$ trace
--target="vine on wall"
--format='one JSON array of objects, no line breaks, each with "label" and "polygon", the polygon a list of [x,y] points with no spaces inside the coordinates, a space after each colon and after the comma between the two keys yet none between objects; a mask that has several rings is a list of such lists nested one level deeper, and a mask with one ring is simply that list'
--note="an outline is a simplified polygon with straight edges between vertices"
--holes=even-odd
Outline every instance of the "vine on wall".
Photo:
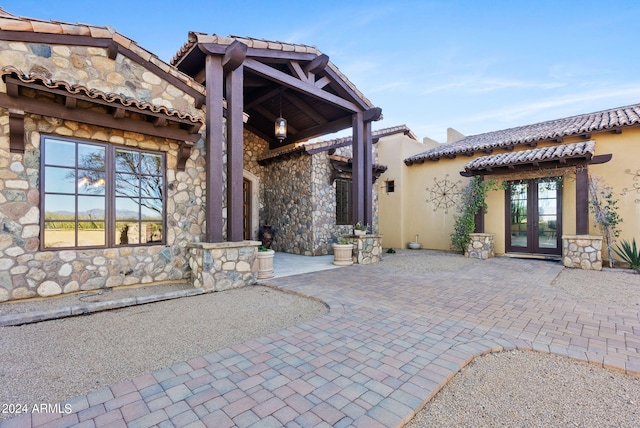
[{"label": "vine on wall", "polygon": [[613,189],[605,183],[602,177],[591,175],[589,177],[589,203],[591,210],[595,217],[596,225],[602,231],[607,247],[607,251],[609,262],[609,266],[613,268],[614,254],[614,245],[621,232],[617,225],[623,221],[618,212],[617,199],[614,199],[613,193]]},{"label": "vine on wall", "polygon": [[471,240],[470,235],[475,229],[475,215],[482,209],[487,209],[486,200],[487,191],[495,186],[495,181],[484,182],[480,177],[474,176],[468,184],[462,189],[458,212],[455,217],[454,232],[450,235],[452,248],[459,251],[464,252]]}]

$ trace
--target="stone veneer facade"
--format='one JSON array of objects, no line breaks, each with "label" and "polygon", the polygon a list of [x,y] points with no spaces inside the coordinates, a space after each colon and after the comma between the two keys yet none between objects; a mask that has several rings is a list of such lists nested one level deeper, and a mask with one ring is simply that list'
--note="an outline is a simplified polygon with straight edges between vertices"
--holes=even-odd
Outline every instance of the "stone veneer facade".
[{"label": "stone veneer facade", "polygon": [[354,245],[353,252],[353,262],[359,264],[371,264],[379,262],[382,260],[382,236],[367,234],[368,235],[356,236],[351,236],[347,239]]},{"label": "stone veneer facade", "polygon": [[[205,239],[205,188],[206,170],[203,138],[194,144],[184,172],[176,169],[180,141],[31,114],[24,115],[25,154],[9,152],[9,116],[7,110],[0,107],[0,301],[62,294],[85,290],[188,279],[191,273],[187,246]],[[165,199],[165,244],[111,248],[40,251],[40,139],[47,135],[85,140],[165,153],[167,193]],[[259,224],[271,224],[276,232],[273,249],[294,254],[323,255],[332,253],[331,244],[342,236],[351,234],[353,227],[335,225],[335,185],[328,180],[332,169],[327,151],[310,155],[305,153],[277,160],[265,166],[258,165],[258,156],[268,150],[268,142],[245,130],[244,169],[258,178]],[[193,98],[142,66],[121,55],[111,61],[105,48],[35,44],[0,41],[0,67],[13,66],[25,73],[37,72],[51,79],[132,97],[138,100],[179,110],[198,116],[204,116],[204,111],[195,108]],[[80,100],[78,107],[107,112],[106,108],[85,105]],[[374,185],[374,223],[377,223],[377,192]],[[31,97],[47,96],[30,89],[22,89]],[[0,93],[6,93],[6,85],[0,79]],[[345,149],[337,149],[344,155],[349,155]],[[226,226],[226,209],[223,214]]]},{"label": "stone veneer facade", "polygon": [[[188,242],[200,240],[204,229],[204,179],[205,175],[202,138],[194,147],[184,172],[176,170],[179,142],[145,135],[30,114],[25,115],[25,154],[9,152],[9,123],[7,111],[0,107],[0,301],[61,294],[77,291],[172,280],[183,280],[189,276],[186,248]],[[164,245],[137,246],[100,249],[57,250],[40,251],[40,139],[47,135],[88,140],[165,153],[167,190],[165,201],[166,224]],[[26,43],[0,41],[0,66],[14,66],[26,73],[37,72],[54,79],[133,97],[140,100],[199,115],[204,113],[194,108],[193,98],[141,66],[120,55],[114,60],[108,59],[106,48],[37,45]],[[6,93],[6,85],[0,80],[0,92]],[[25,95],[37,97],[37,92],[29,90]]]},{"label": "stone veneer facade", "polygon": [[481,259],[486,259],[493,258],[495,254],[495,249],[494,234],[488,233],[470,233],[471,242],[468,245],[465,253],[465,257]]},{"label": "stone veneer facade", "polygon": [[189,244],[189,265],[191,270],[190,283],[196,288],[200,288],[206,291],[221,291],[256,283],[258,271],[258,247],[261,243],[257,241],[245,241],[241,242],[205,243],[195,243]]},{"label": "stone veneer facade", "polygon": [[563,263],[565,267],[599,271],[602,270],[602,259],[603,237],[596,235],[562,235],[563,247]]}]

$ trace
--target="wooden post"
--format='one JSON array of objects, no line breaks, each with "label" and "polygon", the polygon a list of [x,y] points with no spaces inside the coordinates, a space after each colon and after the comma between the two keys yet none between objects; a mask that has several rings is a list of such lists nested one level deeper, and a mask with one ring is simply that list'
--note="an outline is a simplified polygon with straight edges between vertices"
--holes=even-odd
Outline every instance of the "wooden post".
[{"label": "wooden post", "polygon": [[364,124],[363,147],[364,145],[363,156],[364,154],[363,171],[364,191],[363,195],[364,215],[363,219],[364,223],[373,227],[373,158],[373,154],[371,132],[371,122],[367,120]]},{"label": "wooden post", "polygon": [[576,235],[589,235],[589,200],[588,165],[584,165],[576,167]]},{"label": "wooden post", "polygon": [[352,147],[353,151],[352,158],[352,189],[351,196],[352,212],[353,218],[351,219],[352,223],[365,221],[364,196],[364,168],[365,160],[364,125],[361,112],[352,114]]},{"label": "wooden post", "polygon": [[227,119],[227,240],[231,242],[242,241],[244,237],[243,228],[243,112],[243,67],[240,66],[228,74],[226,79]]},{"label": "wooden post", "polygon": [[222,192],[223,186],[223,137],[224,133],[223,114],[223,71],[221,57],[208,55],[205,62],[206,84],[206,155],[206,237],[207,242],[223,242],[223,196]]}]

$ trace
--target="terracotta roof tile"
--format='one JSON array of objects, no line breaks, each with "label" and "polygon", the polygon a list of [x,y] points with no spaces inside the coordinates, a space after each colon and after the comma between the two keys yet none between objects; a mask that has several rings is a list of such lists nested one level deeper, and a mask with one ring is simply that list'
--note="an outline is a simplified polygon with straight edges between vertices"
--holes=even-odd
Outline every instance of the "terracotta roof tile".
[{"label": "terracotta roof tile", "polygon": [[[323,151],[346,146],[351,145],[352,137],[343,137],[334,139],[314,142],[302,142],[269,151],[259,157],[259,161],[274,159],[287,154],[295,152],[312,152]],[[372,132],[372,138],[378,138],[399,133],[403,133],[416,140],[417,138],[406,125],[397,126],[378,130]]]},{"label": "terracotta roof tile", "polygon": [[485,156],[478,157],[465,165],[465,170],[469,171],[473,171],[526,164],[530,164],[536,162],[545,162],[566,159],[584,158],[589,159],[593,156],[595,148],[595,141],[584,141],[586,142],[573,143],[528,150],[511,152]]},{"label": "terracotta roof tile", "polygon": [[[307,53],[315,55],[320,55],[321,53],[316,47],[299,44],[293,44],[276,41],[271,41],[246,37],[231,36],[225,37],[219,36],[215,34],[209,35],[201,33],[189,32],[189,39],[178,51],[174,56],[170,62],[173,66],[180,61],[197,43],[212,43],[216,44],[229,45],[235,41],[239,41],[251,48],[260,49],[266,49],[287,52]],[[328,65],[352,90],[361,99],[370,107],[374,107],[370,100],[363,95],[357,88],[331,61]]]},{"label": "terracotta roof tile", "polygon": [[31,18],[19,17],[11,14],[0,8],[0,31],[18,31],[62,35],[87,36],[99,39],[110,39],[141,57],[144,60],[152,62],[166,72],[186,83],[189,86],[204,94],[205,90],[203,86],[196,83],[193,79],[166,63],[162,61],[154,54],[146,50],[130,39],[118,33],[111,26],[97,26],[78,23],[74,24],[56,21],[47,21]]},{"label": "terracotta roof tile", "polygon": [[171,117],[175,117],[188,120],[193,123],[199,123],[204,124],[204,118],[192,115],[188,113],[164,106],[141,101],[131,97],[127,97],[120,94],[108,93],[92,88],[59,80],[51,80],[44,75],[36,72],[27,74],[12,66],[5,66],[0,69],[0,76],[3,77],[8,75],[18,79],[23,82],[28,83],[36,83],[51,89],[61,89],[71,94],[77,94],[85,96],[92,99],[100,99],[109,103],[118,103],[124,106],[150,111],[154,113],[160,113]]},{"label": "terracotta roof tile", "polygon": [[454,143],[444,144],[405,159],[405,164],[421,163],[427,160],[436,160],[442,157],[453,157],[459,154],[469,154],[477,152],[510,147],[548,140],[561,139],[567,137],[614,129],[629,126],[640,126],[640,104],[633,105],[544,122],[471,136]]}]

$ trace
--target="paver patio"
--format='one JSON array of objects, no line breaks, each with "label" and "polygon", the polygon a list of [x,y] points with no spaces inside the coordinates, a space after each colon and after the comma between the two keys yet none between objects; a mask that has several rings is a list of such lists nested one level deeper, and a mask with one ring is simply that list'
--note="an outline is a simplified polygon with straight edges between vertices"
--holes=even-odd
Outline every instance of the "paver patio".
[{"label": "paver patio", "polygon": [[330,306],[330,313],[313,321],[132,379],[68,401],[74,411],[69,414],[33,414],[5,421],[2,427],[27,426],[58,427],[79,424],[83,426],[177,426],[240,427],[318,426],[395,427],[408,421],[457,371],[474,357],[483,353],[505,349],[530,349],[564,355],[640,376],[640,311],[582,301],[548,286],[563,267],[557,262],[496,258],[470,265],[463,270],[419,275],[388,270],[384,263],[311,273],[272,280],[271,285],[323,300]]}]

